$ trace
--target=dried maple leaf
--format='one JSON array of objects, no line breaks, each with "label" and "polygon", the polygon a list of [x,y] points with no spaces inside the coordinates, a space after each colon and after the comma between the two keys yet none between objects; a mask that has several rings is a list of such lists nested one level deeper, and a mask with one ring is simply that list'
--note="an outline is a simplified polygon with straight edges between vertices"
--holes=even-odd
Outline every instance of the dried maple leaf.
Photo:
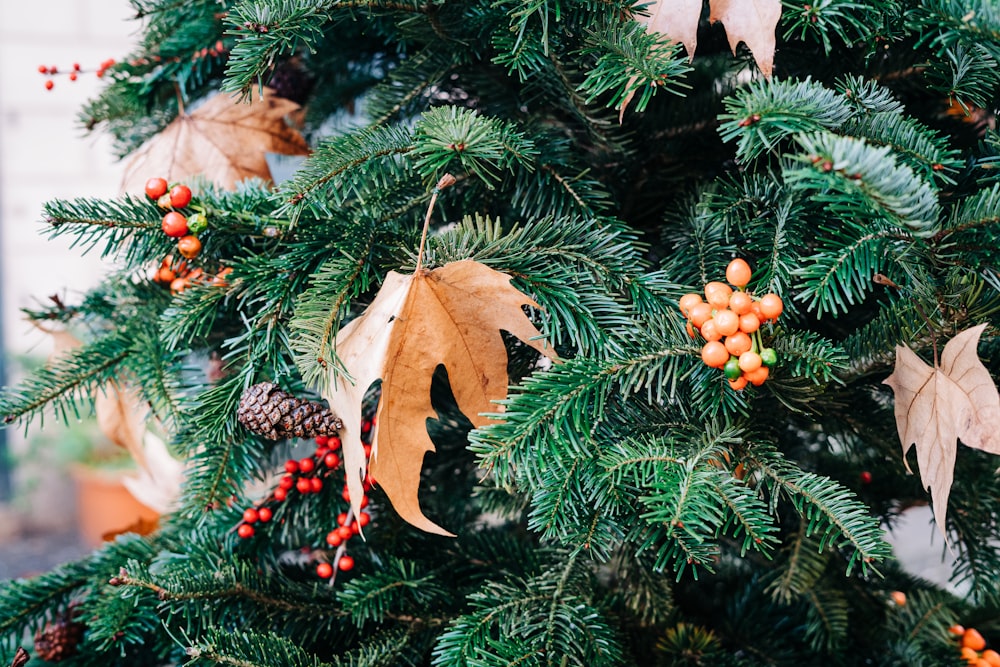
[{"label": "dried maple leaf", "polygon": [[781,0],[710,0],[710,22],[719,21],[724,25],[730,47],[735,54],[739,42],[744,42],[753,54],[755,61],[765,77],[770,78],[773,68],[773,62],[776,45],[775,33],[781,12]]},{"label": "dried maple leaf", "polygon": [[[730,46],[734,54],[740,41],[745,43],[754,56],[755,61],[765,77],[770,78],[773,70],[773,63],[776,46],[776,30],[781,11],[781,0],[710,0],[710,22],[720,22],[724,25]],[[648,19],[640,16],[639,20],[645,23],[647,32],[657,32],[665,35],[672,41],[683,45],[692,60],[697,47],[697,31],[704,0],[657,0],[648,6]],[[619,122],[634,95],[634,91],[627,93],[620,107]],[[637,77],[632,77],[629,82],[629,88]]]},{"label": "dried maple leaf", "polygon": [[249,104],[242,103],[223,93],[215,95],[190,114],[182,113],[162,131],[142,145],[132,156],[126,166],[122,186],[123,192],[142,192],[147,178],[159,176],[170,182],[184,181],[192,176],[201,175],[219,186],[232,189],[237,181],[252,177],[270,180],[271,176],[265,154],[307,155],[310,149],[300,133],[286,123],[286,116],[300,107],[296,103],[276,96],[270,89],[264,87],[264,95]]},{"label": "dried maple leaf", "polygon": [[961,332],[945,345],[938,368],[929,366],[907,347],[897,345],[895,371],[883,382],[892,388],[895,396],[895,415],[904,458],[911,446],[915,446],[922,486],[930,492],[933,500],[935,521],[944,535],[947,503],[953,481],[954,467],[958,439],[968,446],[1000,455],[1000,395],[989,373],[976,354],[979,338],[986,325],[982,324]]},{"label": "dried maple leaf", "polygon": [[501,330],[508,332],[546,356],[556,358],[553,349],[540,339],[541,335],[521,309],[525,305],[538,307],[531,299],[510,285],[510,276],[468,259],[408,275],[390,272],[374,300],[364,312],[341,329],[336,338],[336,353],[344,368],[334,373],[326,399],[344,423],[341,435],[350,499],[356,513],[360,510],[366,464],[360,432],[362,398],[373,383],[381,379],[381,395],[373,429],[370,474],[403,519],[427,532],[451,535],[424,516],[419,506],[418,489],[424,454],[435,449],[428,435],[426,420],[437,416],[431,404],[431,380],[436,368],[443,363],[458,407],[476,427],[490,421],[480,413],[499,411],[495,401],[505,398],[508,384],[506,350]]}]

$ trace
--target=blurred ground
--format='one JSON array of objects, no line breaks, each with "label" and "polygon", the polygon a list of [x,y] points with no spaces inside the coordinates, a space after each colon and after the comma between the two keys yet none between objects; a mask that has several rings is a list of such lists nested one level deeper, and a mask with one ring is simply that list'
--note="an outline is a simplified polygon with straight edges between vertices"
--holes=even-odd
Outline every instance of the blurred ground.
[{"label": "blurred ground", "polygon": [[72,531],[63,531],[55,532],[47,530],[40,532],[22,532],[5,538],[0,545],[0,580],[32,576],[50,570],[57,565],[78,559],[90,551],[89,547],[85,546],[76,533]]}]

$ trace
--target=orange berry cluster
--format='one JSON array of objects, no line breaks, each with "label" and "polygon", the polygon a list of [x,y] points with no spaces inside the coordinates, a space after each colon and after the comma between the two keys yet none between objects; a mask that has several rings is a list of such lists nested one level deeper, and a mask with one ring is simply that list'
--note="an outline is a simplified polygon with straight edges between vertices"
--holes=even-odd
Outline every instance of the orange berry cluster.
[{"label": "orange berry cluster", "polygon": [[164,178],[154,177],[147,180],[144,193],[161,208],[167,210],[161,221],[161,229],[167,236],[178,239],[177,244],[178,251],[184,258],[193,259],[201,252],[202,244],[197,236],[208,228],[208,221],[203,212],[196,211],[186,216],[177,209],[186,209],[192,201],[192,190],[186,185],[181,183],[170,186]]},{"label": "orange berry cluster", "polygon": [[163,286],[169,288],[174,295],[179,294],[195,283],[208,284],[218,287],[225,287],[229,285],[227,278],[232,271],[231,267],[223,268],[213,276],[205,273],[202,268],[191,268],[186,261],[182,260],[176,264],[172,255],[166,255],[153,275],[152,279]]},{"label": "orange berry cluster", "polygon": [[986,649],[986,642],[982,635],[974,628],[965,628],[960,625],[954,625],[949,628],[949,632],[959,638],[961,656],[970,667],[1000,667],[1000,653],[992,649]]},{"label": "orange berry cluster", "polygon": [[702,361],[710,367],[723,369],[731,388],[738,391],[750,384],[760,386],[768,379],[770,368],[778,361],[774,349],[763,347],[759,330],[762,324],[775,321],[783,312],[783,302],[777,294],[769,293],[757,298],[745,290],[751,277],[751,269],[745,260],[736,258],[726,268],[726,283],[713,281],[705,285],[704,294],[687,293],[678,301],[681,312],[688,320],[688,333],[694,339],[696,329],[705,341],[701,351]]},{"label": "orange berry cluster", "polygon": [[[342,468],[341,441],[337,436],[320,436],[315,438],[316,448],[314,453],[301,459],[288,459],[284,466],[285,473],[269,496],[245,511],[235,530],[240,538],[249,539],[255,536],[260,525],[269,523],[275,515],[277,506],[293,497],[319,493],[325,488],[325,481]],[[371,521],[370,513],[362,510],[356,517],[351,507],[337,516],[337,526],[325,536],[326,544],[335,550],[332,555],[323,550],[315,550],[312,555],[318,562],[316,566],[317,576],[326,579],[331,578],[336,570],[349,571],[355,566],[354,558],[346,552],[348,541],[359,534]],[[370,457],[371,447],[369,443],[374,422],[374,417],[362,419],[361,433],[365,455]],[[351,503],[345,479],[341,495],[344,501]],[[372,488],[374,482],[369,475],[364,482],[365,493]],[[361,498],[360,507],[367,508],[370,501],[366,495]]]}]

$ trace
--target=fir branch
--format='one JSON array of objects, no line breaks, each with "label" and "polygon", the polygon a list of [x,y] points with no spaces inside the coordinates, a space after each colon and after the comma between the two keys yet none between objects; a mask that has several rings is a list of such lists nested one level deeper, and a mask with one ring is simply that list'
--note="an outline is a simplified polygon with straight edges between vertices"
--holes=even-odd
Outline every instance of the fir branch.
[{"label": "fir branch", "polygon": [[877,148],[857,139],[822,133],[795,137],[801,151],[797,157],[797,165],[785,171],[785,178],[792,186],[814,192],[817,199],[828,203],[828,208],[843,217],[877,218],[907,230],[915,236],[926,238],[934,235],[939,229],[940,209],[935,188],[906,165],[897,160],[888,146]]},{"label": "fir branch", "polygon": [[19,387],[7,388],[0,394],[0,411],[5,425],[17,422],[26,424],[41,416],[44,409],[51,406],[61,420],[68,421],[71,413],[78,416],[78,401],[92,402],[96,388],[117,377],[121,365],[125,359],[136,351],[128,331],[116,331],[78,348],[66,352],[51,364],[36,371],[25,379]]}]

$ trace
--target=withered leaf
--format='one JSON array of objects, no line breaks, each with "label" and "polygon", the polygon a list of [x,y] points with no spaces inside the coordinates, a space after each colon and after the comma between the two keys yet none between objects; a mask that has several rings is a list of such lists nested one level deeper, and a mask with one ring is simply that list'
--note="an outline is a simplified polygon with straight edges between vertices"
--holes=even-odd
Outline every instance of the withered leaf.
[{"label": "withered leaf", "polygon": [[[756,63],[765,77],[771,78],[776,44],[776,30],[781,12],[781,0],[709,0],[710,22],[722,22],[731,48],[735,54],[739,42],[744,42],[753,55]],[[698,26],[703,7],[703,0],[656,0],[647,7],[648,18],[640,15],[637,19],[645,23],[647,32],[656,32],[665,35],[672,41],[682,44],[687,52],[689,59],[693,59],[697,46]],[[634,91],[627,94],[620,107],[619,119],[621,123],[624,112],[634,95]],[[629,82],[630,88],[636,77],[633,77]]]},{"label": "withered leaf", "polygon": [[480,413],[500,411],[495,402],[506,397],[508,384],[506,347],[500,330],[506,331],[551,359],[556,355],[520,307],[538,305],[510,284],[511,277],[468,259],[408,275],[391,272],[368,309],[337,332],[335,347],[344,369],[333,373],[326,398],[332,410],[344,420],[341,435],[350,499],[355,512],[360,511],[366,462],[360,435],[361,402],[371,384],[381,379],[381,395],[373,428],[370,473],[402,518],[427,532],[451,535],[422,514],[417,496],[424,455],[435,448],[427,432],[427,419],[437,416],[431,404],[431,380],[436,368],[443,363],[459,410],[477,427],[490,421]]},{"label": "withered leaf", "polygon": [[987,325],[981,324],[961,332],[945,345],[938,368],[928,365],[906,346],[896,346],[896,362],[894,372],[883,382],[892,388],[895,398],[895,415],[904,458],[911,447],[916,447],[921,483],[932,495],[935,521],[944,535],[948,499],[953,480],[958,439],[967,446],[1000,455],[1000,396],[989,372],[979,360],[976,351],[980,335]]},{"label": "withered leaf", "polygon": [[220,187],[232,189],[237,181],[252,177],[272,180],[265,154],[308,155],[309,147],[301,134],[286,123],[286,117],[300,107],[296,103],[276,96],[270,88],[264,88],[264,96],[255,98],[250,104],[242,103],[227,94],[218,93],[189,114],[182,113],[163,130],[140,147],[131,157],[126,166],[122,186],[124,192],[142,192],[147,179],[156,176],[164,178],[170,183],[184,181],[198,174]]}]

